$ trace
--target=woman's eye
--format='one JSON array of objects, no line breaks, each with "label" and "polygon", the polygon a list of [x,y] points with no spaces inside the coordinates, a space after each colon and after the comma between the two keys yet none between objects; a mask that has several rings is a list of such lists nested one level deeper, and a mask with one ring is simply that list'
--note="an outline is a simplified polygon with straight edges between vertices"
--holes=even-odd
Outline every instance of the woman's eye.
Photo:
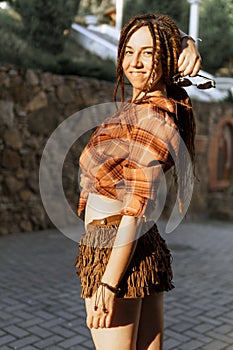
[{"label": "woman's eye", "polygon": [[125,53],[125,55],[132,55],[133,53],[134,52],[130,50],[126,50]]},{"label": "woman's eye", "polygon": [[153,54],[153,52],[151,51],[146,51],[142,54],[144,54],[144,56],[152,56]]}]

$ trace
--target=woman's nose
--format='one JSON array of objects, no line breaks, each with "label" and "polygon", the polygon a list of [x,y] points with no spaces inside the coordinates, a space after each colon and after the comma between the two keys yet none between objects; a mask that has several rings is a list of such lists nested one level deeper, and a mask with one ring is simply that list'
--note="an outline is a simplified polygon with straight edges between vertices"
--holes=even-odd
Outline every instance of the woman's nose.
[{"label": "woman's nose", "polygon": [[140,67],[144,64],[142,64],[141,55],[136,53],[132,56],[131,65],[133,67]]}]

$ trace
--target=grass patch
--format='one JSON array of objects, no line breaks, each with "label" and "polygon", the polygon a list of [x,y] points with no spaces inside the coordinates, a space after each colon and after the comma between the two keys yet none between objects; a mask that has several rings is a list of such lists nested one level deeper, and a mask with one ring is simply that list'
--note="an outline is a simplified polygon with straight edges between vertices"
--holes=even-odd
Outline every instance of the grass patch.
[{"label": "grass patch", "polygon": [[12,64],[19,67],[38,69],[58,74],[69,74],[83,76],[93,77],[104,80],[115,81],[115,64],[110,60],[102,60],[97,56],[89,52],[82,47],[69,35],[66,38],[64,50],[58,54],[55,55],[43,50],[39,47],[36,48],[31,46],[27,40],[22,22],[19,16],[13,11],[0,10],[0,62],[2,65],[7,64]]}]

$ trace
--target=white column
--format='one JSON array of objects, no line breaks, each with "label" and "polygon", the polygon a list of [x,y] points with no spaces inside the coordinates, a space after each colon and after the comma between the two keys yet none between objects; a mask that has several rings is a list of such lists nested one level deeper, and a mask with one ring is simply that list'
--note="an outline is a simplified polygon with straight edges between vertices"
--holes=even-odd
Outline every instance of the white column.
[{"label": "white column", "polygon": [[200,4],[202,0],[188,0],[188,1],[190,4],[190,10],[189,29],[189,35],[193,37],[195,41],[198,37],[199,16],[199,4]]},{"label": "white column", "polygon": [[117,31],[121,31],[122,27],[123,10],[123,4],[124,0],[117,0],[115,1],[116,5],[116,29]]}]

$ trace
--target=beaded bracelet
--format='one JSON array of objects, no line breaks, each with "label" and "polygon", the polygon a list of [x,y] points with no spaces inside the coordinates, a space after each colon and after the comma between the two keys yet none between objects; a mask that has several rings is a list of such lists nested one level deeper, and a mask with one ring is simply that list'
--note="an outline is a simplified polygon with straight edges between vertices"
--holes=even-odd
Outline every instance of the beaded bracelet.
[{"label": "beaded bracelet", "polygon": [[117,295],[118,294],[120,293],[121,289],[116,287],[114,287],[104,282],[100,282],[99,281],[98,286],[102,285],[101,286],[105,287],[113,293]]},{"label": "beaded bracelet", "polygon": [[101,297],[102,299],[102,309],[105,314],[109,313],[105,305],[105,293],[104,288],[108,289],[109,290],[116,295],[120,292],[120,288],[116,288],[106,283],[102,282],[98,282],[98,287],[101,286],[101,290],[98,296],[97,292],[96,292],[94,308],[94,311],[97,311],[98,309],[98,305]]}]

